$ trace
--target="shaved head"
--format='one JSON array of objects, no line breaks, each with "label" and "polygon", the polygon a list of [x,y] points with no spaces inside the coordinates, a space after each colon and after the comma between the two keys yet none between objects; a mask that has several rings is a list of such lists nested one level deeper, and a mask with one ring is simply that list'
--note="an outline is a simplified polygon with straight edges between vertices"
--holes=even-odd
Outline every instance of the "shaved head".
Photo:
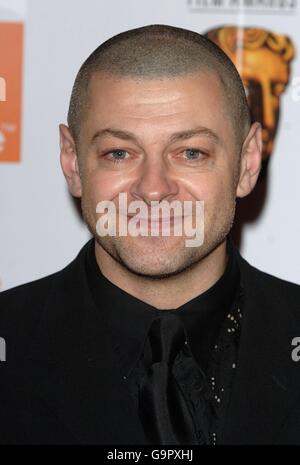
[{"label": "shaved head", "polygon": [[225,53],[215,44],[205,37],[195,32],[180,28],[164,25],[151,25],[123,32],[109,39],[95,49],[82,65],[76,77],[72,91],[68,114],[68,124],[75,142],[78,143],[80,135],[80,128],[89,104],[89,85],[92,74],[100,73],[117,78],[129,78],[143,80],[172,79],[202,72],[210,72],[216,74],[220,82],[224,98],[220,105],[224,105],[226,114],[231,122],[238,146],[241,145],[250,127],[251,120],[243,83],[234,65]]}]

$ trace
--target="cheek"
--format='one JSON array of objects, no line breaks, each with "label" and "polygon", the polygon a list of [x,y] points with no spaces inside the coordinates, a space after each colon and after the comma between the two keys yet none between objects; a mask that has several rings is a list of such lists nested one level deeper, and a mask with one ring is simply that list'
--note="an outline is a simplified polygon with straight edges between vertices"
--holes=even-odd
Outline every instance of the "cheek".
[{"label": "cheek", "polygon": [[99,170],[94,170],[92,171],[86,171],[82,179],[82,185],[83,191],[82,196],[89,199],[89,200],[96,204],[100,201],[107,200],[113,200],[118,193],[120,189],[120,181],[104,172]]},{"label": "cheek", "polygon": [[189,190],[192,194],[195,199],[204,200],[207,204],[211,205],[219,201],[220,201],[232,191],[232,186],[227,176],[223,173],[203,173],[203,175],[199,176],[197,180],[194,180],[193,185],[189,184]]},{"label": "cheek", "polygon": [[201,199],[205,201],[204,202],[205,216],[212,221],[216,218],[223,214],[227,215],[228,212],[232,210],[233,205],[235,201],[235,194],[233,182],[229,178],[229,177],[223,174],[222,176],[211,176],[204,181],[200,184],[199,182],[199,187],[197,191],[197,199]]}]

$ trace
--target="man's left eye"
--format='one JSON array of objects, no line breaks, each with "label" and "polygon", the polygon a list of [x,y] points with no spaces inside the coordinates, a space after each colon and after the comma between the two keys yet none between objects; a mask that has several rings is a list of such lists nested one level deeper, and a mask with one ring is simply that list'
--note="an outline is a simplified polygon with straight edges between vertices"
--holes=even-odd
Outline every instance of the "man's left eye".
[{"label": "man's left eye", "polygon": [[184,152],[189,160],[198,160],[204,154],[201,150],[195,149],[186,149]]}]

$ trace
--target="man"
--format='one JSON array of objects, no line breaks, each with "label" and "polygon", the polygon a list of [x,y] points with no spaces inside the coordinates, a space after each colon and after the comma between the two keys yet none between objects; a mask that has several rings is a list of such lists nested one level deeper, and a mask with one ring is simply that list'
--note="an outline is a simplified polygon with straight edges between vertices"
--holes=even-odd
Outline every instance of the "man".
[{"label": "man", "polygon": [[[234,217],[236,197],[247,196],[254,188],[261,166],[261,126],[258,122],[251,123],[244,89],[233,63],[214,43],[194,32],[163,25],[151,25],[119,34],[98,47],[83,64],[76,78],[71,97],[67,126],[60,124],[61,165],[72,196],[81,198],[83,217],[93,236],[69,265],[58,273],[1,293],[0,334],[6,341],[6,360],[0,390],[0,443],[51,444],[260,444],[299,443],[298,427],[300,423],[299,370],[292,354],[292,340],[298,336],[300,287],[257,270],[243,259],[232,242],[230,232]],[[171,216],[171,234],[167,234],[165,206],[159,220],[147,217],[153,206],[173,203],[205,207],[195,211],[176,210]],[[189,219],[203,232],[198,243],[187,247],[188,228],[176,235],[174,226]],[[133,214],[136,204],[143,210],[139,220],[140,234],[120,234],[121,228],[136,220]],[[118,231],[115,235],[114,212],[119,214]],[[119,199],[124,194],[130,207],[126,209]],[[159,234],[144,235],[149,226]],[[109,225],[105,235],[104,217]]]}]

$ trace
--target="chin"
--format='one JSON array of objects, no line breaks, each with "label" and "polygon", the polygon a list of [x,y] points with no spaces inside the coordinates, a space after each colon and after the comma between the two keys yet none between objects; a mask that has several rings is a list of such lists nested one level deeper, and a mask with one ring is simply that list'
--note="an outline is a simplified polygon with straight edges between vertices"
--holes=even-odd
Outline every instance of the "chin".
[{"label": "chin", "polygon": [[149,276],[153,276],[172,272],[178,268],[178,263],[173,254],[166,250],[165,251],[152,249],[144,250],[129,247],[123,248],[116,248],[113,255],[119,262],[122,265],[131,271],[139,275]]},{"label": "chin", "polygon": [[172,270],[164,268],[154,267],[135,267],[127,266],[128,269],[133,273],[139,276],[146,278],[155,280],[159,280],[171,277],[178,274],[182,271],[180,269],[176,269]]}]

